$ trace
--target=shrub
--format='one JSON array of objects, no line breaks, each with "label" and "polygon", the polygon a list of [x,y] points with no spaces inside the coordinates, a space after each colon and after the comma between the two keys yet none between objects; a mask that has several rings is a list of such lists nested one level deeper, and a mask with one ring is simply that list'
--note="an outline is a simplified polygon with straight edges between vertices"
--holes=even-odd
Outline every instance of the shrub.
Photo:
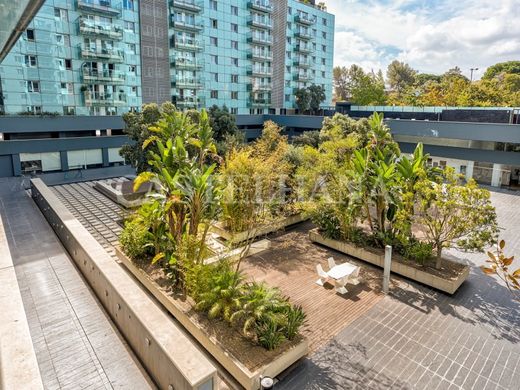
[{"label": "shrub", "polygon": [[292,340],[298,335],[300,327],[303,325],[306,319],[306,316],[301,306],[290,306],[286,311],[285,316],[286,314],[285,335],[288,340]]},{"label": "shrub", "polygon": [[268,350],[273,350],[280,346],[284,342],[286,338],[284,334],[284,330],[282,326],[275,320],[271,318],[267,318],[259,323],[258,322],[255,328],[258,342],[260,345]]},{"label": "shrub", "polygon": [[423,264],[432,257],[433,251],[433,247],[431,243],[422,242],[417,240],[411,240],[403,249],[403,256],[409,260],[413,260],[421,264]]},{"label": "shrub", "polygon": [[333,239],[337,239],[341,238],[341,225],[338,217],[332,207],[327,205],[323,205],[314,209],[309,212],[309,216],[313,223],[317,225],[321,232],[328,238]]},{"label": "shrub", "polygon": [[149,232],[147,226],[141,224],[139,220],[134,219],[126,222],[123,230],[120,236],[120,244],[123,250],[133,261],[141,263],[148,259],[150,257],[152,250],[152,246]]}]

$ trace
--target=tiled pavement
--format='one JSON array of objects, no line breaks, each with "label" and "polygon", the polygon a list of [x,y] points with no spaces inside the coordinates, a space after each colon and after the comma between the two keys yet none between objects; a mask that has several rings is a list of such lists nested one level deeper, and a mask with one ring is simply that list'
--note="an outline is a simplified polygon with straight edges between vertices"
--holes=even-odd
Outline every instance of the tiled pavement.
[{"label": "tiled pavement", "polygon": [[33,342],[45,389],[148,389],[154,387],[120,335],[113,327],[110,320],[68,256],[35,204],[25,192],[17,190],[17,186],[11,182],[2,181],[0,195],[0,213],[11,251]]},{"label": "tiled pavement", "polygon": [[[520,389],[520,304],[514,302],[506,289],[496,279],[484,276],[478,268],[473,267],[470,277],[454,296],[449,296],[412,283],[407,286],[394,290],[367,313],[344,329],[337,337],[285,377],[276,387],[281,390],[328,389],[495,389]],[[503,229],[502,236],[508,243],[509,252],[520,259],[520,229],[517,224],[520,219],[520,196],[505,192],[491,194]],[[458,254],[474,265],[482,264],[485,255]]]}]

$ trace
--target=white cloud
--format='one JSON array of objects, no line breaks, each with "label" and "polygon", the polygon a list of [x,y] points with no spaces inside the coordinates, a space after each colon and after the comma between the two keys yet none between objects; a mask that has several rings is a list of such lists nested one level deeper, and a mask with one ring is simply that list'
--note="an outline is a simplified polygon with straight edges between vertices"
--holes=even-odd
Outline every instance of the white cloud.
[{"label": "white cloud", "polygon": [[330,12],[336,15],[335,65],[359,64],[367,70],[380,67],[385,69],[389,62],[396,58],[407,62],[419,71],[441,73],[454,66],[458,66],[468,75],[470,67],[480,67],[477,77],[482,74],[486,67],[497,62],[520,59],[520,23],[516,23],[520,15],[520,0],[478,1],[462,0],[457,1],[447,0],[428,1],[420,0],[377,1],[373,0],[328,0],[327,4]]}]

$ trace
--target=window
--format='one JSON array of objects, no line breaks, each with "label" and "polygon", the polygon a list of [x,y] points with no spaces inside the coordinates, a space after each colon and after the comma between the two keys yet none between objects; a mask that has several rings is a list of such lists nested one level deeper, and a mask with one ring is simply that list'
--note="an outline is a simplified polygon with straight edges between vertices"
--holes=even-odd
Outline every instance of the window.
[{"label": "window", "polygon": [[218,39],[215,37],[210,37],[210,44],[213,46],[217,47],[218,45]]},{"label": "window", "polygon": [[212,65],[213,64],[219,65],[218,64],[218,56],[214,55],[210,55]]},{"label": "window", "polygon": [[239,63],[238,58],[231,58],[231,61],[232,65],[236,66],[237,68],[239,65]]},{"label": "window", "polygon": [[215,19],[211,19],[211,24],[212,28],[217,29],[218,29],[218,21]]},{"label": "window", "polygon": [[72,69],[72,60],[70,59],[65,59],[65,69],[70,70]]},{"label": "window", "polygon": [[65,9],[58,8],[54,8],[54,13],[55,19],[58,19],[63,21],[66,22],[68,18],[67,10]]},{"label": "window", "polygon": [[291,99],[291,95],[290,94],[286,94],[285,96],[285,100],[286,102],[290,102]]},{"label": "window", "polygon": [[231,31],[237,33],[238,33],[238,24],[232,23],[231,24]]},{"label": "window", "polygon": [[231,9],[231,14],[234,16],[238,16],[238,8],[237,6],[233,6],[232,4]]},{"label": "window", "polygon": [[45,153],[20,153],[21,170],[25,172],[46,171],[52,171],[61,170],[61,163],[60,152],[47,152]]},{"label": "window", "polygon": [[323,25],[326,26],[327,26],[327,19],[326,18],[322,18]]},{"label": "window", "polygon": [[133,10],[134,8],[134,0],[123,0],[123,8],[127,10]]},{"label": "window", "polygon": [[125,31],[135,33],[135,23],[130,21],[124,21],[124,29]]},{"label": "window", "polygon": [[290,80],[286,80],[285,83],[285,87],[290,87],[291,85],[291,81]]},{"label": "window", "polygon": [[288,7],[288,14],[291,15],[292,15],[292,8],[290,7]]},{"label": "window", "polygon": [[40,85],[38,81],[27,81],[27,92],[40,92]]},{"label": "window", "polygon": [[238,108],[235,107],[230,109],[231,114],[236,115],[238,114]]},{"label": "window", "polygon": [[322,58],[321,61],[322,65],[326,65],[326,61],[325,58]]},{"label": "window", "polygon": [[70,39],[69,35],[61,34],[56,34],[56,43],[57,45],[70,46]]},{"label": "window", "polygon": [[292,24],[293,23],[289,22],[287,24],[288,29],[291,30],[292,28]]},{"label": "window", "polygon": [[238,91],[231,91],[231,99],[234,100],[238,100]]},{"label": "window", "polygon": [[213,80],[217,82],[219,81],[218,77],[218,73],[211,73],[212,77]]},{"label": "window", "polygon": [[41,106],[36,106],[32,105],[34,106],[27,106],[27,112],[30,112],[34,114],[41,114],[42,111]]},{"label": "window", "polygon": [[71,83],[61,82],[60,85],[62,94],[73,94],[74,92],[73,87],[73,83]]},{"label": "window", "polygon": [[325,39],[327,38],[327,33],[326,32],[322,32],[322,38]]},{"label": "window", "polygon": [[326,52],[326,45],[322,45],[322,51],[325,52]]},{"label": "window", "polygon": [[103,163],[102,153],[102,149],[88,149],[86,150],[81,150],[67,151],[67,157],[69,169],[77,169],[92,168],[101,167]]},{"label": "window", "polygon": [[321,77],[324,78],[326,77],[325,71],[322,71],[321,73]]},{"label": "window", "polygon": [[287,43],[290,44],[291,44],[291,37],[287,37]]},{"label": "window", "polygon": [[215,0],[210,0],[210,8],[211,10],[215,10],[216,12],[217,8],[217,1]]},{"label": "window", "polygon": [[26,37],[28,41],[34,41],[35,39],[35,34],[33,29],[27,29],[26,32]]},{"label": "window", "polygon": [[216,90],[212,90],[210,95],[212,99],[218,99],[218,91]]},{"label": "window", "polygon": [[136,66],[134,65],[130,65],[128,69],[130,71],[128,72],[135,75],[136,73]]},{"label": "window", "polygon": [[238,50],[238,41],[233,41],[232,39],[231,44],[231,48],[235,50]]},{"label": "window", "polygon": [[238,83],[238,75],[236,74],[232,74],[231,77],[231,83]]},{"label": "window", "polygon": [[127,52],[131,54],[135,54],[136,52],[136,45],[132,43],[128,43],[127,46]]},{"label": "window", "polygon": [[37,65],[37,57],[33,55],[25,55],[25,65],[29,67],[36,67]]}]

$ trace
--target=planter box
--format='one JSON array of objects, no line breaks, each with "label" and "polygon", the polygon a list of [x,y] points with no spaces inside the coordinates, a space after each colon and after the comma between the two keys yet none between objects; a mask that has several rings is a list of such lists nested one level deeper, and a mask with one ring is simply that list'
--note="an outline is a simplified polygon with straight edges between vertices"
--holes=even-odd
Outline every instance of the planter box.
[{"label": "planter box", "polygon": [[291,216],[283,218],[278,221],[274,221],[268,225],[262,225],[252,231],[246,231],[233,233],[224,227],[220,222],[212,225],[211,230],[226,240],[234,243],[238,243],[261,236],[263,236],[275,232],[284,228],[304,221],[305,219],[302,214],[296,214]]},{"label": "planter box", "polygon": [[[461,265],[463,271],[454,277],[448,278],[439,276],[415,266],[409,265],[403,262],[399,261],[400,256],[394,255],[391,267],[391,271],[398,274],[441,291],[451,294],[454,294],[460,286],[467,278],[469,274],[470,267],[466,265]],[[318,229],[314,229],[309,232],[310,240],[338,251],[345,254],[349,255],[383,268],[384,266],[384,252],[376,249],[370,250],[365,248],[359,247],[344,241],[329,239],[320,234]],[[442,262],[451,263],[455,262],[444,258]]]},{"label": "planter box", "polygon": [[[299,343],[296,343],[283,352],[275,356],[273,360],[257,369],[253,372],[234,356],[227,349],[215,336],[208,334],[207,330],[189,316],[185,306],[182,305],[160,286],[144,271],[138,267],[118,248],[115,249],[118,257],[122,263],[135,277],[177,320],[232,376],[247,390],[256,390],[260,388],[260,376],[266,376],[275,377],[299,360],[308,354],[308,343],[306,339],[302,339]],[[254,353],[252,347],[250,353]]]},{"label": "planter box", "polygon": [[97,181],[93,187],[97,190],[116,203],[121,205],[126,208],[135,208],[140,206],[147,200],[146,195],[154,186],[150,183],[144,183],[137,192],[133,191],[134,180],[122,181],[113,180],[109,182],[103,181]]}]

